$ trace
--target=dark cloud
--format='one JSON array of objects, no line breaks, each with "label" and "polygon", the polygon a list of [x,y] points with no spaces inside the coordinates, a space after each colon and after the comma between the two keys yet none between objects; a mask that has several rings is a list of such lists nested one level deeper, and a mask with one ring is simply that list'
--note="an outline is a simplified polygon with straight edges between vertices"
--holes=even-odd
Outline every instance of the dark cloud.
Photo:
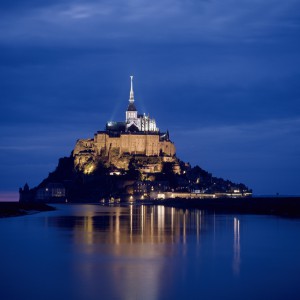
[{"label": "dark cloud", "polygon": [[0,2],[0,94],[1,100],[0,123],[0,171],[7,174],[0,184],[0,190],[14,190],[26,181],[32,185],[36,184],[52,170],[60,156],[69,155],[77,138],[92,136],[95,131],[103,128],[106,120],[123,120],[128,98],[129,75],[134,74],[135,93],[138,109],[155,117],[161,130],[169,129],[178,149],[178,155],[184,159],[199,164],[217,175],[249,184],[258,193],[300,193],[296,183],[299,179],[299,127],[300,109],[299,66],[300,62],[299,17],[300,4],[293,0],[283,2],[278,0],[252,1],[248,0],[192,1],[169,0],[155,1],[26,1]]},{"label": "dark cloud", "polygon": [[278,0],[252,1],[245,0],[205,1],[162,0],[158,1],[134,0],[128,1],[59,1],[40,2],[36,1],[15,5],[2,4],[1,25],[0,40],[11,43],[18,43],[27,41],[50,44],[54,42],[81,44],[82,41],[95,43],[107,39],[116,41],[123,38],[135,38],[151,42],[155,41],[176,40],[181,42],[190,41],[219,41],[223,42],[237,40],[249,43],[256,41],[272,41],[283,36],[297,34],[299,27],[298,13],[300,5],[297,1],[291,0],[283,2]]},{"label": "dark cloud", "polygon": [[[283,186],[287,188],[286,193],[294,194],[298,194],[298,176],[296,170],[299,170],[300,164],[300,157],[299,152],[300,142],[300,118],[296,119],[276,120],[259,122],[251,124],[241,124],[234,126],[217,126],[198,128],[188,132],[184,131],[177,131],[179,141],[189,140],[188,144],[179,143],[179,150],[183,152],[186,159],[193,157],[193,154],[196,150],[198,154],[197,160],[192,158],[191,162],[195,164],[200,160],[202,165],[209,166],[211,171],[220,176],[229,176],[237,181],[241,180],[246,182],[250,185],[256,187],[256,193],[262,193],[272,194],[277,188],[280,193],[284,193]],[[212,153],[208,157],[207,153]]]}]

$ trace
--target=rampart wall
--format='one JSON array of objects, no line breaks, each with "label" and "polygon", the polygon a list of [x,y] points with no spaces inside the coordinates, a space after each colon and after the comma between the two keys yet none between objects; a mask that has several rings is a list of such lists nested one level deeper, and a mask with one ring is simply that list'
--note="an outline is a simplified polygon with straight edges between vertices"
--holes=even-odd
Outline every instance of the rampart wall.
[{"label": "rampart wall", "polygon": [[154,156],[162,154],[169,156],[175,155],[175,148],[174,144],[170,141],[159,141],[159,134],[121,134],[120,137],[111,137],[105,133],[96,133],[94,139],[94,147],[97,154],[105,153],[107,156],[111,150],[117,150],[120,155],[124,153],[135,154],[140,154],[148,156]]}]

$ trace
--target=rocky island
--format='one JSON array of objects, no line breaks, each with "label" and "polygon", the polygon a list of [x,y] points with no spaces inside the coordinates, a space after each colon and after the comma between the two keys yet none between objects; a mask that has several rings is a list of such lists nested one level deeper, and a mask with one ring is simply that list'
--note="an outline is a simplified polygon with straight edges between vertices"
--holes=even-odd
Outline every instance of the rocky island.
[{"label": "rocky island", "polygon": [[242,183],[236,183],[216,177],[198,166],[193,167],[188,163],[181,161],[176,155],[176,149],[168,131],[163,132],[157,127],[155,119],[145,114],[138,114],[135,104],[133,85],[133,76],[130,76],[131,81],[129,101],[124,122],[107,122],[104,131],[96,131],[93,138],[78,140],[70,156],[59,159],[58,165],[54,171],[36,187],[30,189],[27,184],[19,190],[20,194],[20,202],[88,202],[111,201],[131,201],[153,199],[198,198],[242,198],[251,196],[251,190]]}]

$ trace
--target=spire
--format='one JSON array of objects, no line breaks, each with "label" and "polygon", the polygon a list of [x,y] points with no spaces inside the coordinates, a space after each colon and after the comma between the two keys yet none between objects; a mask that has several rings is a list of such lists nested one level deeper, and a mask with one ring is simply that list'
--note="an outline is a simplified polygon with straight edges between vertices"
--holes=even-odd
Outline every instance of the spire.
[{"label": "spire", "polygon": [[134,98],[133,85],[133,76],[130,76],[131,80],[131,83],[130,96],[129,100],[132,104],[134,102]]},{"label": "spire", "polygon": [[[133,84],[133,76],[130,76],[131,82],[130,96],[129,100],[129,104],[127,110],[127,111],[131,111],[131,112],[135,111],[135,112],[137,111],[134,103],[134,99]],[[127,118],[126,119],[127,121]]]}]

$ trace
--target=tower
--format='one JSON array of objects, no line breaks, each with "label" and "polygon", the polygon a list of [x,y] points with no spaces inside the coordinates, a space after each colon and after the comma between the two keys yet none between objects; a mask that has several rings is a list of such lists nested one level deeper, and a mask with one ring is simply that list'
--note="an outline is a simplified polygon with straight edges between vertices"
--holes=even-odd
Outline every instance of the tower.
[{"label": "tower", "polygon": [[130,91],[129,104],[126,113],[126,123],[131,125],[133,123],[136,127],[137,125],[137,110],[134,103],[134,99],[133,82],[133,76],[130,76],[131,82],[131,87]]},{"label": "tower", "polygon": [[134,103],[135,102],[134,98],[133,83],[133,76],[130,76],[131,82],[130,94],[128,107],[126,111],[126,115],[125,130],[127,132],[159,132],[159,130],[156,126],[156,124],[155,120],[150,118],[149,115],[147,117],[145,114],[141,115],[140,113],[138,116],[138,113]]}]

